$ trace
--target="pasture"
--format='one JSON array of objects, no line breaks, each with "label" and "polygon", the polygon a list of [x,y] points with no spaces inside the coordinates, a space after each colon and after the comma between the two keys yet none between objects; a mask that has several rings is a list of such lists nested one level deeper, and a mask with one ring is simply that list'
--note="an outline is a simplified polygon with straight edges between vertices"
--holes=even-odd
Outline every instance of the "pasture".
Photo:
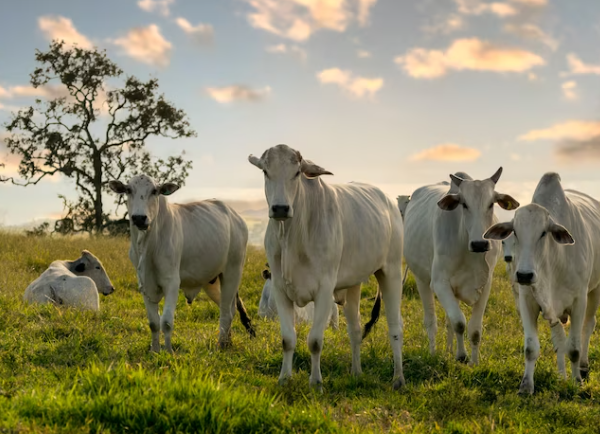
[{"label": "pasture", "polygon": [[[324,391],[321,395],[309,389],[310,354],[306,345],[308,325],[299,325],[293,378],[284,388],[276,385],[282,358],[279,322],[259,320],[256,315],[263,282],[261,272],[266,261],[262,249],[250,247],[240,294],[257,329],[257,338],[250,339],[236,316],[233,325],[231,349],[217,350],[218,308],[203,294],[189,307],[181,293],[175,316],[174,355],[149,353],[150,337],[143,300],[137,289],[136,275],[127,255],[129,244],[128,239],[34,238],[0,232],[0,433],[65,432],[205,432],[209,433],[252,432],[465,432],[598,432],[600,417],[600,338],[594,333],[590,347],[590,378],[581,388],[558,378],[548,325],[539,320],[541,353],[535,375],[536,394],[528,398],[516,395],[523,372],[523,335],[502,260],[498,264],[484,321],[480,365],[476,367],[461,364],[445,351],[444,311],[437,304],[440,330],[437,339],[438,356],[430,357],[422,321],[422,307],[411,276],[406,283],[402,305],[404,324],[404,374],[408,385],[400,393],[392,390],[393,365],[384,317],[362,344],[363,377],[350,377],[350,346],[341,309],[339,331],[326,330],[322,364]],[[85,247],[101,259],[117,291],[101,300],[101,312],[97,314],[52,306],[28,306],[21,300],[24,289],[55,259],[75,259]],[[374,279],[362,289],[361,318],[364,325],[372,307],[376,288]]]}]

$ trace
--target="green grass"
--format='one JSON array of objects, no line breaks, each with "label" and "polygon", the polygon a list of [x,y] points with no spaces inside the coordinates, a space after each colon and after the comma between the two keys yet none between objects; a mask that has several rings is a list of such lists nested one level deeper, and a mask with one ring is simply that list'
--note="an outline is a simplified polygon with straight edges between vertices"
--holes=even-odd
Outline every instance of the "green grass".
[{"label": "green grass", "polygon": [[[324,394],[309,390],[310,355],[306,345],[308,326],[299,326],[293,378],[285,387],[278,387],[277,380],[282,358],[278,323],[255,318],[263,281],[260,272],[265,262],[263,250],[250,248],[241,293],[257,329],[257,338],[249,339],[237,317],[234,322],[232,349],[217,350],[218,308],[203,295],[188,307],[182,295],[177,306],[174,337],[175,355],[149,353],[150,337],[143,302],[137,288],[135,273],[127,257],[127,239],[33,238],[4,233],[0,236],[0,432],[58,432],[205,432],[210,433],[251,432],[443,432],[447,433],[496,432],[598,432],[600,419],[599,340],[597,332],[592,339],[590,380],[580,388],[559,379],[547,325],[540,321],[541,356],[535,374],[536,394],[529,398],[516,395],[523,370],[522,331],[503,266],[499,263],[484,323],[480,366],[472,367],[455,362],[452,356],[443,352],[445,338],[444,313],[438,305],[439,332],[437,346],[440,352],[435,358],[428,354],[420,301],[412,279],[407,279],[402,308],[405,327],[404,366],[407,388],[395,393],[391,386],[393,366],[384,317],[362,345],[363,377],[350,377],[351,358],[344,317],[340,315],[340,331],[327,330],[322,358]],[[24,290],[54,259],[75,259],[85,247],[101,258],[117,290],[114,294],[101,298],[101,313],[84,312],[51,306],[27,306],[21,299]],[[363,287],[362,319],[366,322],[376,290],[373,280]]]}]

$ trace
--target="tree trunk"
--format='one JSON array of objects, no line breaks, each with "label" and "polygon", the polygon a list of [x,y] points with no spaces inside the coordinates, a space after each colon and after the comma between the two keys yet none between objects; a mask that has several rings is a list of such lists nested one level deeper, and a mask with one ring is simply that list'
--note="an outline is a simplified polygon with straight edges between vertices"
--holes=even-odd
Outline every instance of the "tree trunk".
[{"label": "tree trunk", "polygon": [[94,151],[93,156],[94,178],[94,188],[95,198],[94,202],[95,222],[95,231],[97,235],[101,235],[103,228],[103,214],[102,191],[102,164],[101,155],[100,151]]}]

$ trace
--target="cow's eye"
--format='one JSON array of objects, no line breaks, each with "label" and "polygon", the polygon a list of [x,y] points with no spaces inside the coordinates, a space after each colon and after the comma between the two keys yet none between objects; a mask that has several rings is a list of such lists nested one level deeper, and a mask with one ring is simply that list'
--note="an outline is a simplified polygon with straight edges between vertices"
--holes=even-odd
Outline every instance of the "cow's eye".
[{"label": "cow's eye", "polygon": [[152,195],[156,195],[158,194],[158,190],[156,188],[154,189],[153,189],[151,193]]},{"label": "cow's eye", "polygon": [[269,177],[266,170],[263,170],[263,172],[266,178],[270,178]]},{"label": "cow's eye", "polygon": [[294,179],[298,177],[300,174],[301,173],[300,170],[294,175]]},{"label": "cow's eye", "polygon": [[489,207],[489,209],[492,209],[494,205],[494,203],[492,202]]},{"label": "cow's eye", "polygon": [[546,236],[547,232],[545,231],[543,231],[540,238],[544,238]]},{"label": "cow's eye", "polygon": [[515,239],[518,239],[516,232],[517,231],[513,231],[513,236],[514,234]]},{"label": "cow's eye", "polygon": [[126,188],[126,193],[130,195],[132,194],[132,189],[129,187]]},{"label": "cow's eye", "polygon": [[94,267],[99,270],[102,268],[99,266]]},{"label": "cow's eye", "polygon": [[469,209],[466,203],[462,203],[463,208],[466,210],[468,210]]}]

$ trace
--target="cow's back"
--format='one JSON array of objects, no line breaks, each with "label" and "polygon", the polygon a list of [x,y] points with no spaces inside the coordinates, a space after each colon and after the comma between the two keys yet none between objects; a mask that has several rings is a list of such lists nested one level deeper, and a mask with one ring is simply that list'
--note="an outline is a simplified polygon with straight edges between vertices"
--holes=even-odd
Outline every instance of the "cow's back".
[{"label": "cow's back", "polygon": [[422,187],[416,190],[412,195],[405,212],[404,223],[404,241],[405,245],[404,254],[408,266],[415,275],[425,282],[429,282],[431,277],[431,268],[434,257],[434,223],[437,217],[442,211],[437,205],[438,201],[449,191],[449,183],[443,182],[441,183]]}]

